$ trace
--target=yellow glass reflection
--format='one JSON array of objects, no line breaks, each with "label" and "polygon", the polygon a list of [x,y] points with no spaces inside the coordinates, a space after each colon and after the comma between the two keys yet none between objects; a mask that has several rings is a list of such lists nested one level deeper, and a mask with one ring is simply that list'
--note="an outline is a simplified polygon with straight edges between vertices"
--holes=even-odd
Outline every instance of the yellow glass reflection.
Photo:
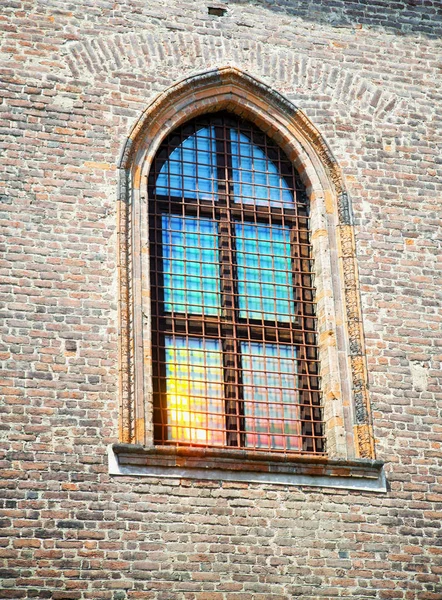
[{"label": "yellow glass reflection", "polygon": [[[224,444],[223,388],[222,356],[218,340],[210,340],[175,338],[167,337],[166,342],[167,386],[168,428],[169,440],[199,444],[213,444],[220,445]],[[187,343],[187,347],[182,346]]]},{"label": "yellow glass reflection", "polygon": [[207,433],[204,428],[205,422],[205,415],[191,412],[191,400],[189,387],[185,381],[173,380],[168,380],[168,402],[169,422],[172,426],[170,427],[171,439],[179,441],[207,443]]}]

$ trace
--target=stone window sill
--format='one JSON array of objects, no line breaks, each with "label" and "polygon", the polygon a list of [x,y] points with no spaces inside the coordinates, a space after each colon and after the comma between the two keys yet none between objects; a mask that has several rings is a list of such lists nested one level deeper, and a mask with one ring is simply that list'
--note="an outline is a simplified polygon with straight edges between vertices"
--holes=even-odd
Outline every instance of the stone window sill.
[{"label": "stone window sill", "polygon": [[262,452],[252,452],[246,450],[158,446],[148,447],[138,445],[118,443],[109,447],[109,475],[122,476],[198,479],[203,480],[217,480],[335,488],[376,492],[387,492],[387,485],[382,460],[357,459],[347,460],[308,456],[287,456]]}]

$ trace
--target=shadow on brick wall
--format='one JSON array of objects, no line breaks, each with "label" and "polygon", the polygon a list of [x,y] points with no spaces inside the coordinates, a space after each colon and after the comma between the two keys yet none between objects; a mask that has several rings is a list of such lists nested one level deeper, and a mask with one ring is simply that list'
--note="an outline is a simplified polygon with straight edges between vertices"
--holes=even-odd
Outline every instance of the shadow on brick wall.
[{"label": "shadow on brick wall", "polygon": [[376,28],[380,27],[404,36],[418,34],[428,37],[436,38],[442,35],[442,5],[440,0],[400,0],[396,1],[384,0],[373,1],[373,0],[272,0],[226,0],[229,5],[254,5],[285,14],[298,17],[304,20],[331,25],[337,28]]}]

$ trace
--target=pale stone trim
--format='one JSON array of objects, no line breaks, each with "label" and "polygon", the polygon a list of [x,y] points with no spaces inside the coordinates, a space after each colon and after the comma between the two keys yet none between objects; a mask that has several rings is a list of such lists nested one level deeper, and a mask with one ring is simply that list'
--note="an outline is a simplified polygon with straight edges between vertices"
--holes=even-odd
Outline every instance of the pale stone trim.
[{"label": "pale stone trim", "polygon": [[183,464],[175,464],[171,466],[166,466],[159,460],[157,464],[142,464],[143,450],[133,453],[134,461],[121,461],[121,452],[111,445],[108,448],[108,471],[111,476],[148,477],[162,479],[191,479],[215,481],[233,481],[262,484],[330,488],[384,493],[388,491],[387,482],[382,462],[364,459],[355,461],[328,461],[327,468],[317,472],[317,465],[306,460],[280,465],[277,471],[254,471],[247,467],[235,470],[223,467],[221,461],[214,461],[218,467],[187,466]]},{"label": "pale stone trim", "polygon": [[367,381],[353,231],[350,208],[338,166],[321,136],[304,114],[286,99],[261,82],[235,68],[227,66],[189,77],[168,88],[150,104],[133,129],[125,146],[120,163],[122,177],[126,183],[120,196],[120,271],[121,293],[120,308],[121,322],[121,441],[152,446],[152,394],[151,381],[149,251],[147,229],[147,178],[151,163],[161,143],[168,133],[189,119],[205,113],[226,109],[253,122],[277,142],[296,166],[307,188],[311,201],[312,241],[315,263],[318,315],[318,329],[328,453],[331,458],[375,457],[367,388]]}]

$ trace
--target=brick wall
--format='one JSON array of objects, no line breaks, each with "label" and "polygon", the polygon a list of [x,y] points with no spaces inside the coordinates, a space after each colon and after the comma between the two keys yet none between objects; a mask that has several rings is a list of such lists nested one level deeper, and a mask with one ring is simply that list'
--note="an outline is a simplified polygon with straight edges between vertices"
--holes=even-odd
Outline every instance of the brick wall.
[{"label": "brick wall", "polygon": [[[441,366],[441,137],[441,52],[442,8],[437,0],[366,1],[284,0],[229,1],[225,17],[208,15],[209,2],[172,0],[76,2],[4,0],[1,8],[0,77],[2,243],[1,250],[1,428],[0,451],[2,508],[0,550],[1,598],[207,600],[319,598],[393,598],[433,600],[442,599]],[[341,167],[354,210],[370,387],[378,457],[386,461],[390,491],[382,494],[239,483],[203,482],[108,477],[106,449],[118,436],[118,360],[116,250],[117,164],[129,131],[153,97],[182,76],[229,63],[261,79],[299,106],[324,136]]]}]

